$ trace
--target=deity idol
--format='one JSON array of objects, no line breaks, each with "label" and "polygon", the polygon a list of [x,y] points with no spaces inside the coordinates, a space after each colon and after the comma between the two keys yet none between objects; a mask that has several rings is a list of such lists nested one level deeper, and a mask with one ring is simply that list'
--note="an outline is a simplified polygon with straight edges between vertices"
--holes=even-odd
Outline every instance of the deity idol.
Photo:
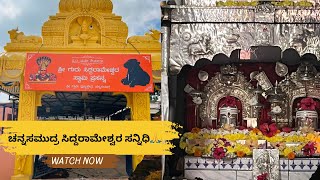
[{"label": "deity idol", "polygon": [[38,73],[30,75],[30,81],[38,81],[42,82],[47,81],[56,81],[56,75],[47,72],[47,69],[50,63],[51,63],[51,59],[48,57],[44,56],[42,57],[41,57],[36,60],[37,64],[39,67]]},{"label": "deity idol", "polygon": [[220,112],[220,116],[219,118],[220,122],[220,126],[222,127],[226,125],[237,126],[238,114],[239,110],[238,110],[236,105],[236,101],[234,97],[228,97],[230,96],[226,97],[225,103],[223,103],[223,105],[220,109],[219,107]]}]

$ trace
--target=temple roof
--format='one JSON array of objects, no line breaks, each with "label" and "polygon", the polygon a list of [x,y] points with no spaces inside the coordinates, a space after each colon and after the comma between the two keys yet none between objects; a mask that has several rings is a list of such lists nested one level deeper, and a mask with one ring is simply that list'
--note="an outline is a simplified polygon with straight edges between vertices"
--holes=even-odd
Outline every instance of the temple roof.
[{"label": "temple roof", "polygon": [[110,1],[112,0],[60,0],[59,7],[59,11],[63,13],[64,12],[83,11],[87,12],[93,10],[101,11],[107,13],[112,13],[113,7],[113,3]]}]

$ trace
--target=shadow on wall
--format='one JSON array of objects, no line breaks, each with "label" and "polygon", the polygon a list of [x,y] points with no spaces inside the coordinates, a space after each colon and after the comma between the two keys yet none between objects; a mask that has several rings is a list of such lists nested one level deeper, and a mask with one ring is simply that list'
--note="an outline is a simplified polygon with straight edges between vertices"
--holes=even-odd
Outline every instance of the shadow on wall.
[{"label": "shadow on wall", "polygon": [[4,151],[4,150],[1,146],[0,149],[0,179],[3,180],[10,180],[14,173],[14,156]]}]

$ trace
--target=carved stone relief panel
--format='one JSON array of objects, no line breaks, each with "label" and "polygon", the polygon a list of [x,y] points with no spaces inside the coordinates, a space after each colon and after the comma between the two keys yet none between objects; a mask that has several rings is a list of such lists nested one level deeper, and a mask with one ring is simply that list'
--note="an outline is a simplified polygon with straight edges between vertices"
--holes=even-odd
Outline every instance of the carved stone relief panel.
[{"label": "carved stone relief panel", "polygon": [[70,24],[69,31],[69,44],[74,45],[83,45],[94,44],[101,45],[101,36],[100,31],[101,33],[101,28],[99,22],[94,18],[90,16],[81,16],[74,19],[74,21]]}]

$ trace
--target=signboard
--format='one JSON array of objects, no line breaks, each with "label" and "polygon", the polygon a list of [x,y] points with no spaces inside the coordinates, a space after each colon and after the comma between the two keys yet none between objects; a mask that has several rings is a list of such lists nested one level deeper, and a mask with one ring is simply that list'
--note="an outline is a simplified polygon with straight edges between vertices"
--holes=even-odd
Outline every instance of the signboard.
[{"label": "signboard", "polygon": [[24,79],[25,84],[24,87],[26,91],[58,91],[81,92],[153,92],[153,85],[151,55],[110,54],[57,54],[28,53],[27,56],[26,67]]}]

